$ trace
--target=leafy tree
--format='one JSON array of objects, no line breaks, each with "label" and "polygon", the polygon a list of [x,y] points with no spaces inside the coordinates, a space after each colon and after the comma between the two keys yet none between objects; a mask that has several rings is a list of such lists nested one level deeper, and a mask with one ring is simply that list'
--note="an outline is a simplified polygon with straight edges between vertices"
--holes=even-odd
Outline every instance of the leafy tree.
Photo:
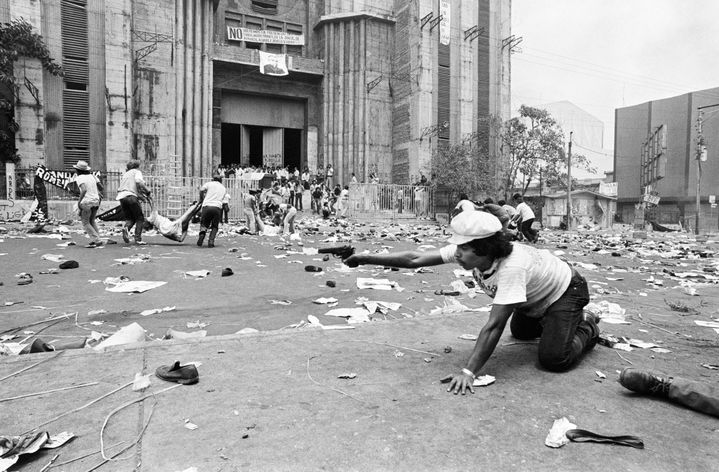
[{"label": "leafy tree", "polygon": [[491,137],[501,131],[501,123],[497,118],[490,116],[479,121],[478,131],[468,134],[459,144],[445,144],[441,142],[432,158],[432,182],[439,186],[445,187],[450,190],[450,197],[456,197],[463,192],[471,196],[480,193],[488,196],[494,195],[498,188],[496,176],[497,166],[497,160],[490,151]]},{"label": "leafy tree", "polygon": [[58,76],[62,75],[62,68],[50,55],[41,35],[34,32],[32,27],[24,18],[19,18],[10,22],[0,25],[0,162],[19,162],[20,157],[15,146],[15,133],[19,130],[19,125],[14,119],[14,110],[19,88],[18,81],[13,72],[13,65],[21,57],[26,57],[39,59],[44,69],[53,75]]},{"label": "leafy tree", "polygon": [[[520,109],[520,115],[507,121],[504,127],[502,138],[503,153],[507,158],[504,167],[501,172],[504,181],[505,197],[514,188],[520,186],[523,194],[533,181],[541,180],[548,185],[566,187],[567,168],[566,155],[564,148],[565,135],[556,120],[546,110],[522,105]],[[587,157],[576,153],[572,158],[572,169],[579,168],[592,171]]]}]

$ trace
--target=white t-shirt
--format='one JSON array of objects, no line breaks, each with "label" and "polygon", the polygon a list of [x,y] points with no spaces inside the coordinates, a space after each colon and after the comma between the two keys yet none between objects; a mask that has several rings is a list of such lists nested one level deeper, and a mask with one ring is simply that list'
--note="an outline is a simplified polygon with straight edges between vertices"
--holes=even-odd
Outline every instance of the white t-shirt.
[{"label": "white t-shirt", "polygon": [[535,218],[535,215],[531,208],[524,202],[522,202],[517,205],[516,210],[520,215],[522,221],[527,221]]},{"label": "white t-shirt", "polygon": [[[518,304],[517,310],[530,317],[540,318],[551,304],[558,300],[568,287],[572,276],[572,270],[569,265],[546,250],[536,248],[513,242],[513,252],[507,257],[499,260],[487,271],[483,273],[476,269],[472,272],[476,281],[486,294],[493,298],[493,303],[499,305]],[[455,262],[456,245],[449,245],[439,249],[443,262]]]},{"label": "white t-shirt", "polygon": [[201,188],[201,191],[206,191],[206,193],[201,207],[206,207],[208,206],[221,208],[223,199],[227,191],[223,184],[217,181],[213,180],[204,184]]},{"label": "white t-shirt", "polygon": [[120,200],[131,195],[138,196],[138,192],[137,183],[145,184],[141,171],[138,169],[131,169],[126,172],[122,176],[116,200]]},{"label": "white t-shirt", "polygon": [[472,201],[465,199],[460,201],[459,201],[455,208],[455,210],[459,210],[463,212],[466,211],[472,211],[476,210],[476,206],[475,205]]},{"label": "white t-shirt", "polygon": [[98,204],[100,200],[99,191],[97,185],[98,181],[96,177],[92,174],[78,174],[75,179],[75,181],[80,189],[86,192],[83,198],[82,202],[98,202]]}]

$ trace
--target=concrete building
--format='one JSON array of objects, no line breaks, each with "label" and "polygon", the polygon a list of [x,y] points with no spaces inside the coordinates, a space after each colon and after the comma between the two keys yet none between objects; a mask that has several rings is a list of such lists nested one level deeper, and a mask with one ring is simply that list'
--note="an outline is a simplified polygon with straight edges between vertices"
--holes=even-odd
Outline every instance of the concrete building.
[{"label": "concrete building", "polygon": [[719,194],[719,107],[703,108],[719,104],[719,87],[617,109],[615,113],[615,155],[614,160],[615,180],[618,184],[618,212],[623,222],[632,223],[635,217],[635,206],[642,202],[646,192],[659,201],[658,205],[649,205],[647,218],[660,223],[682,223],[692,227],[696,213],[697,175],[697,117],[701,111],[704,117],[702,133],[707,141],[706,161],[702,161],[702,171],[700,191],[701,206],[700,214],[705,223],[699,226],[708,229],[717,227],[716,217],[719,213],[709,204],[710,196]]},{"label": "concrete building", "polygon": [[576,168],[572,170],[573,176],[579,178],[590,178],[594,176],[600,176],[611,169],[612,163],[612,152],[604,148],[604,123],[598,118],[569,101],[560,101],[546,104],[539,107],[547,110],[560,125],[567,140],[571,131],[573,134],[574,153],[583,155],[589,160],[590,164],[597,171],[592,173]]},{"label": "concrete building", "polygon": [[363,181],[373,172],[384,182],[408,183],[430,173],[432,152],[443,142],[454,143],[483,126],[485,116],[509,117],[511,26],[511,0],[397,0],[384,2],[352,0],[77,0],[50,1],[0,0],[0,22],[23,16],[44,37],[54,58],[65,67],[64,78],[44,74],[36,60],[21,60],[15,72],[34,87],[21,88],[16,118],[21,128],[15,137],[24,168],[41,163],[50,168],[67,168],[82,158],[100,170],[122,170],[130,157],[183,175],[206,176],[219,164],[272,164],[316,170],[333,164],[336,181],[347,182],[353,172]]}]

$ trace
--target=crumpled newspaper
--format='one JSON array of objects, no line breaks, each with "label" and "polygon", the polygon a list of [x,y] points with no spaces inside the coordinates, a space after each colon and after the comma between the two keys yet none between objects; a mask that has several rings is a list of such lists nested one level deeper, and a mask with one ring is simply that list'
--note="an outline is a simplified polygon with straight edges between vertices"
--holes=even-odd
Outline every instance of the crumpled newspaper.
[{"label": "crumpled newspaper", "polygon": [[569,440],[566,435],[566,432],[572,429],[578,428],[565,417],[555,420],[545,440],[545,445],[549,447],[556,448],[561,447],[569,442]]},{"label": "crumpled newspaper", "polygon": [[609,302],[605,300],[597,302],[592,302],[586,305],[583,309],[597,316],[604,322],[610,324],[632,324],[625,319],[626,310],[616,303]]}]

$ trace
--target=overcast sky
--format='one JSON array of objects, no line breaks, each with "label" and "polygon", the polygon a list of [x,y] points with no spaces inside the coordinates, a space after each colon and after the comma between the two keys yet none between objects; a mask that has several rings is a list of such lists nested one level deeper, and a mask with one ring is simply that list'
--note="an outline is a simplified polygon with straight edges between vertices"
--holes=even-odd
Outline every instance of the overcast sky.
[{"label": "overcast sky", "polygon": [[521,104],[534,106],[556,101],[568,100],[605,122],[604,145],[606,149],[613,149],[614,109],[703,89],[719,86],[719,0],[512,0],[512,34],[523,37],[521,52],[512,55],[512,107],[514,114]]}]

